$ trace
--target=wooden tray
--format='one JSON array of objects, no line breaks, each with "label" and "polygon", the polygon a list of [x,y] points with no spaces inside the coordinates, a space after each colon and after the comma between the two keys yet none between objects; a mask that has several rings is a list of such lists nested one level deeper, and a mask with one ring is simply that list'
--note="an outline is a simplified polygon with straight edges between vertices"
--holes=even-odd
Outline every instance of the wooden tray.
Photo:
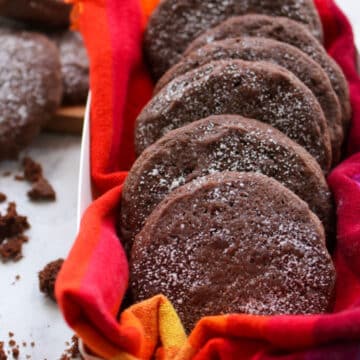
[{"label": "wooden tray", "polygon": [[60,108],[52,119],[44,126],[44,130],[51,132],[71,134],[78,135],[82,135],[83,124],[85,113],[85,106],[69,106]]}]

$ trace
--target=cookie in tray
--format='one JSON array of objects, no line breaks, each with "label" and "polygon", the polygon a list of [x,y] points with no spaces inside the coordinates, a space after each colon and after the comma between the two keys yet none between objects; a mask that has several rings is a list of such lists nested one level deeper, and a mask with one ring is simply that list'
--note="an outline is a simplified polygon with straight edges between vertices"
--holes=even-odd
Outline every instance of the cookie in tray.
[{"label": "cookie in tray", "polygon": [[256,14],[250,14],[244,16],[232,17],[212,29],[205,32],[192,42],[185,52],[185,56],[189,53],[196,49],[214,41],[241,36],[249,36],[270,38],[287,43],[296,47],[305,53],[320,65],[328,75],[333,88],[337,95],[342,109],[342,119],[344,127],[348,128],[351,117],[351,110],[348,85],[345,77],[341,69],[333,59],[329,56],[324,48],[311,33],[307,28],[300,23],[287,18],[279,17],[274,17]]},{"label": "cookie in tray", "polygon": [[315,95],[321,106],[328,124],[332,143],[332,149],[333,161],[335,164],[340,160],[342,143],[344,138],[341,115],[341,109],[340,104],[327,75],[323,69],[317,63],[304,53],[291,45],[268,38],[252,37],[241,37],[237,38],[231,38],[208,44],[190,53],[177,64],[170,68],[158,82],[153,93],[159,92],[162,87],[178,76],[212,61],[232,59],[238,59],[248,61],[267,61],[284,67],[298,77]]},{"label": "cookie in tray", "polygon": [[275,16],[285,16],[304,23],[318,39],[322,41],[322,27],[318,13],[312,0],[207,0],[163,0],[150,17],[144,39],[144,48],[150,71],[155,79],[159,79],[168,68],[178,62],[183,52],[192,41],[203,32],[232,16],[250,13],[260,13]]},{"label": "cookie in tray", "polygon": [[325,179],[319,166],[312,156],[301,147],[280,132],[265,123],[235,115],[220,115],[211,117],[194,122],[170,132],[143,152],[132,167],[127,178],[122,192],[120,225],[121,231],[121,240],[129,252],[136,234],[140,231],[148,217],[156,206],[161,201],[172,191],[178,187],[196,178],[216,172],[229,170],[242,172],[247,171],[259,172],[276,179],[308,203],[310,208],[320,219],[325,227],[329,242],[334,239],[334,213],[332,197]]},{"label": "cookie in tray", "polygon": [[324,171],[328,171],[332,162],[330,137],[328,127],[322,110],[315,96],[300,80],[287,70],[279,66],[266,62],[247,62],[239,60],[228,60],[212,62],[178,77],[165,86],[145,107],[137,119],[135,131],[135,143],[137,154],[140,155],[143,150],[169,131],[210,115],[235,114],[256,119],[270,124],[307,149],[309,153],[315,157]]},{"label": "cookie in tray", "polygon": [[141,232],[136,237],[131,256],[131,290],[135,301],[141,301],[161,293],[169,298],[177,311],[187,331],[191,331],[198,320],[205,316],[238,313],[269,315],[282,314],[316,314],[331,311],[334,296],[335,270],[325,244],[325,237],[321,223],[302,200],[278,182],[261,174],[249,173],[226,172],[211,175],[195,180],[180,187],[163,200],[152,213]]}]

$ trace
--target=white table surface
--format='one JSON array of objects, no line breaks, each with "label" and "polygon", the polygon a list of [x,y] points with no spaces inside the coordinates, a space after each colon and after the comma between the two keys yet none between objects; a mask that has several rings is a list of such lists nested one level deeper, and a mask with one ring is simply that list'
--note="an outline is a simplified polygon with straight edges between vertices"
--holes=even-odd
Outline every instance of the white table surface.
[{"label": "white table surface", "polygon": [[360,1],[358,0],[336,0],[337,3],[347,15],[353,26],[353,28],[356,40],[357,47],[358,47],[360,51]]},{"label": "white table surface", "polygon": [[[77,191],[81,138],[77,137],[43,134],[35,142],[27,152],[35,159],[42,162],[46,176],[56,189],[58,200],[54,203],[35,204],[28,201],[26,194],[29,188],[28,183],[15,181],[11,178],[5,178],[1,176],[2,172],[8,170],[15,171],[19,165],[15,162],[0,163],[0,190],[6,193],[10,200],[17,202],[19,212],[28,216],[32,227],[28,234],[30,238],[30,242],[24,246],[24,258],[16,263],[0,264],[0,341],[9,342],[8,332],[12,331],[15,335],[15,339],[20,346],[21,351],[19,359],[26,359],[26,355],[30,355],[33,360],[40,360],[45,359],[52,360],[59,359],[66,347],[65,342],[70,340],[72,333],[63,320],[55,304],[43,296],[38,289],[37,273],[47,263],[60,257],[66,257],[76,235]],[[348,15],[353,24],[358,46],[360,47],[360,0],[338,0],[338,3]],[[14,284],[16,275],[20,275],[21,279]],[[22,341],[27,341],[27,347],[21,346]],[[31,341],[35,341],[35,348],[30,346]]]},{"label": "white table surface", "polygon": [[[66,257],[76,233],[77,184],[79,171],[80,137],[43,134],[36,140],[27,153],[42,164],[46,176],[57,192],[57,201],[38,204],[29,201],[26,194],[29,189],[29,184],[1,176],[4,171],[9,170],[15,173],[19,166],[18,162],[8,162],[0,164],[0,190],[8,195],[8,199],[17,203],[19,213],[27,216],[32,227],[27,233],[31,241],[23,247],[24,258],[18,262],[4,264],[0,262],[0,341],[8,342],[8,332],[11,331],[15,334],[14,338],[18,344],[27,341],[27,348],[20,346],[21,355],[19,359],[26,359],[26,355],[31,355],[31,359],[36,360],[46,359],[51,360],[58,360],[66,347],[65,342],[70,340],[72,333],[63,320],[55,304],[40,293],[38,289],[38,279],[37,274],[47,263],[60,257]],[[14,283],[16,275],[20,275],[20,280]],[[35,348],[30,346],[31,341],[35,341]],[[1,210],[5,209],[7,205],[1,205]]]}]

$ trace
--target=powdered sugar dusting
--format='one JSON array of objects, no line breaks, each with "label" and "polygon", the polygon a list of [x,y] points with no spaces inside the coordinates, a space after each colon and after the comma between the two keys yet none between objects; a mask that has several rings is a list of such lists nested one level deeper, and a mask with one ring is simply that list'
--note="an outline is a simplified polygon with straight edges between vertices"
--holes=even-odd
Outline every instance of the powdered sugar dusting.
[{"label": "powdered sugar dusting", "polygon": [[85,101],[89,87],[89,62],[86,50],[84,46],[82,38],[79,33],[72,31],[67,31],[57,34],[52,37],[58,45],[60,53],[62,72],[64,91],[65,98],[70,100],[73,96],[78,102]]},{"label": "powdered sugar dusting", "polygon": [[[55,77],[54,70],[58,70],[55,65],[51,68],[46,66],[46,60],[42,64],[40,60],[53,55],[51,54],[46,55],[47,49],[42,41],[38,41],[30,36],[13,35],[5,33],[0,35],[0,123],[8,121],[18,126],[22,126],[33,117],[42,115],[46,118],[49,105],[53,102],[58,103],[60,99],[60,84],[52,83],[56,90],[55,99],[51,97],[54,92],[50,91],[46,82]],[[32,119],[36,121],[40,121],[43,119]]]},{"label": "powdered sugar dusting", "polygon": [[303,204],[289,193],[279,189],[278,184],[260,175],[222,173],[215,176],[199,179],[186,185],[177,192],[177,196],[153,213],[149,221],[136,240],[132,261],[132,287],[137,300],[141,300],[161,292],[170,298],[189,331],[201,316],[237,312],[244,312],[252,314],[289,314],[325,312],[328,308],[334,284],[335,275],[331,260],[321,239],[323,235]]},{"label": "powdered sugar dusting", "polygon": [[228,19],[216,27],[207,31],[196,39],[190,46],[186,53],[187,53],[211,42],[224,39],[234,38],[240,36],[251,36],[272,38],[289,44],[298,48],[320,65],[324,70],[328,76],[334,89],[340,100],[343,109],[345,119],[347,115],[347,109],[349,102],[349,93],[344,75],[339,67],[327,54],[323,47],[303,25],[289,19],[278,17],[272,17],[258,14],[254,15],[250,15],[235,17]]},{"label": "powdered sugar dusting", "polygon": [[332,230],[332,206],[331,195],[320,169],[316,163],[311,157],[273,128],[265,124],[235,116],[224,116],[214,116],[191,124],[168,134],[156,144],[143,153],[130,172],[124,187],[121,212],[123,229],[128,229],[124,232],[124,240],[131,243],[144,224],[145,220],[157,205],[161,201],[172,191],[181,185],[199,177],[223,171],[239,171],[258,172],[274,178],[296,193],[300,198],[304,199],[324,223],[328,234]]},{"label": "powdered sugar dusting", "polygon": [[261,13],[276,16],[285,16],[307,24],[315,36],[321,39],[322,35],[321,25],[316,11],[314,5],[311,0],[283,0],[279,1],[269,0],[209,0],[205,1],[201,0],[189,1],[188,2],[172,0],[167,0],[162,2],[154,13],[149,23],[145,39],[145,48],[152,68],[156,77],[161,76],[169,67],[177,62],[180,58],[182,53],[194,38],[205,30],[209,29],[218,24],[222,21],[232,16],[250,13]]},{"label": "powdered sugar dusting", "polygon": [[158,93],[145,108],[137,120],[136,133],[136,142],[138,153],[141,153],[144,149],[171,130],[178,128],[188,123],[211,115],[226,114],[237,114],[257,119],[270,124],[306,148],[318,161],[324,170],[327,170],[331,162],[330,143],[323,113],[319,104],[311,91],[289,72],[282,68],[275,65],[255,62],[246,62],[238,60],[212,62],[189,72],[173,80]]},{"label": "powdered sugar dusting", "polygon": [[343,132],[341,120],[341,108],[335,93],[327,76],[323,69],[314,61],[296,48],[285,43],[266,38],[254,37],[238,37],[238,38],[222,40],[198,49],[189,54],[185,57],[160,79],[156,86],[155,93],[159,91],[168,83],[175,78],[187,72],[212,61],[234,59],[249,61],[265,61],[282,66],[298,77],[313,92],[320,104],[328,122],[331,133],[333,144],[333,148],[338,156],[340,150],[343,138]]}]

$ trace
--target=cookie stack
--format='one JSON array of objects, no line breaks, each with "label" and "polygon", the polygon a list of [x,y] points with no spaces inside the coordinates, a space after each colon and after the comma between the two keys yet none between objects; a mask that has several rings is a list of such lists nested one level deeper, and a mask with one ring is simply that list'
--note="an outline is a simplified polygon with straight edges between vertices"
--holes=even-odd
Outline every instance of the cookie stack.
[{"label": "cookie stack", "polygon": [[59,0],[0,0],[0,160],[12,158],[16,158],[20,151],[29,144],[39,132],[43,124],[52,117],[60,105],[81,105],[85,103],[89,85],[88,75],[89,67],[87,55],[80,34],[68,30],[71,6]]},{"label": "cookie stack", "polygon": [[327,247],[335,241],[335,219],[332,197],[324,176],[340,161],[342,146],[351,115],[347,83],[341,69],[327,54],[321,43],[323,39],[320,20],[312,0],[163,0],[150,18],[144,41],[145,56],[156,85],[153,97],[138,117],[135,129],[135,146],[138,158],[129,174],[123,189],[119,222],[120,237],[129,256],[131,271],[130,291],[135,302],[162,293],[170,299],[189,332],[202,316],[241,312],[252,314],[303,314],[327,312],[332,310],[336,274]]}]

